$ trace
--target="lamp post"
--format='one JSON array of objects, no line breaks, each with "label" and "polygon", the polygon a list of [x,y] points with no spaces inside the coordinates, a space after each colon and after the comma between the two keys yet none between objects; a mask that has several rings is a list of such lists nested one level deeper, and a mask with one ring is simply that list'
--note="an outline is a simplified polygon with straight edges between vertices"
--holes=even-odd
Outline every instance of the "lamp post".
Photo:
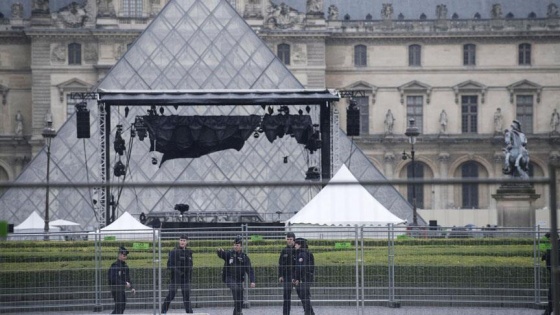
[{"label": "lamp post", "polygon": [[56,130],[52,126],[53,122],[50,114],[47,114],[46,125],[42,132],[42,136],[44,137],[47,148],[47,161],[46,184],[46,195],[45,210],[44,223],[45,221],[44,229],[45,235],[44,239],[47,240],[49,239],[48,235],[49,229],[49,186],[50,164],[50,157],[51,141],[56,135]]},{"label": "lamp post", "polygon": [[[414,145],[418,136],[420,135],[419,129],[415,126],[415,122],[414,118],[409,118],[409,127],[406,129],[405,134],[408,138],[411,145],[411,152],[409,156],[404,150],[402,154],[402,159],[405,160],[409,157],[411,159],[412,177],[413,181],[415,178],[415,152]],[[412,195],[413,217],[413,226],[417,226],[417,218],[416,195],[416,189],[415,185],[412,185]]]}]

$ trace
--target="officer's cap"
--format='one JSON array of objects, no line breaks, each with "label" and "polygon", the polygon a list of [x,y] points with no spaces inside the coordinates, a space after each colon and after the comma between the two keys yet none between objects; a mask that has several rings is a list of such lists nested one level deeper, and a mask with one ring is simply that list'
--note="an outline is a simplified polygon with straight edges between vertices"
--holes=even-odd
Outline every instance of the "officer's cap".
[{"label": "officer's cap", "polygon": [[123,246],[120,246],[119,249],[119,254],[121,254],[128,255],[129,251]]},{"label": "officer's cap", "polygon": [[291,238],[295,239],[295,234],[292,232],[288,232],[287,234],[286,232],[286,236],[287,238]]},{"label": "officer's cap", "polygon": [[234,244],[242,244],[242,237],[240,236],[236,236],[236,238],[234,240]]},{"label": "officer's cap", "polygon": [[182,234],[180,237],[180,239],[188,240],[188,235],[186,234]]},{"label": "officer's cap", "polygon": [[304,238],[296,238],[295,241],[296,244],[298,244],[303,247],[306,247],[307,243],[307,240]]}]

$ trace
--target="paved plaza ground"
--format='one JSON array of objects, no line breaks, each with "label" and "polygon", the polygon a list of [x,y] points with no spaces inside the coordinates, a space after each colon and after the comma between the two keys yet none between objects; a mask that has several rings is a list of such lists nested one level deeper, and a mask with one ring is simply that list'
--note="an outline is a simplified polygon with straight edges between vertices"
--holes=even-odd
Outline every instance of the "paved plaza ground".
[{"label": "paved plaza ground", "polygon": [[[405,306],[398,308],[392,308],[380,306],[365,307],[363,314],[355,307],[345,306],[341,307],[327,306],[319,306],[314,307],[316,315],[383,315],[540,315],[544,310],[524,308],[472,307],[445,307],[413,306]],[[281,307],[252,307],[243,311],[243,315],[280,315],[282,311]],[[232,315],[232,308],[219,307],[219,308],[202,308],[193,310],[198,314],[219,315]],[[26,315],[69,315],[73,314],[82,315],[89,315],[110,314],[111,310],[106,310],[96,313],[90,312],[40,312],[26,313]],[[144,310],[140,311],[134,310],[127,310],[124,314],[135,315],[146,315],[154,313]],[[299,307],[292,309],[291,315],[303,315],[303,310]],[[186,314],[180,310],[174,309],[167,314]],[[21,313],[12,313],[15,314],[23,314]]]}]

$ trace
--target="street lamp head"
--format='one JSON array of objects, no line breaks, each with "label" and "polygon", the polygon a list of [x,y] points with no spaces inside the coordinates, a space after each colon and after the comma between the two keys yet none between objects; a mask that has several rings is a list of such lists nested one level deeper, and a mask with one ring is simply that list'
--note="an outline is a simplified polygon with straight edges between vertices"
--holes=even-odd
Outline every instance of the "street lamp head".
[{"label": "street lamp head", "polygon": [[42,136],[43,136],[47,143],[47,145],[50,145],[51,139],[55,137],[57,134],[56,130],[52,127],[52,121],[48,121],[47,120],[46,125],[42,132]]},{"label": "street lamp head", "polygon": [[406,129],[405,134],[409,139],[410,144],[415,144],[417,136],[420,134],[419,129],[415,126],[415,122],[414,118],[410,118],[409,121],[409,127]]}]

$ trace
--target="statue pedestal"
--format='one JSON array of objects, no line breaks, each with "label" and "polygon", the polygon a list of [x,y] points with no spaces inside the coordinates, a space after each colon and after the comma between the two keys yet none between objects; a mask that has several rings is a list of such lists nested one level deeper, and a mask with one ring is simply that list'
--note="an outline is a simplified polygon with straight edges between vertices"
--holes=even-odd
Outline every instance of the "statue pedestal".
[{"label": "statue pedestal", "polygon": [[513,184],[504,184],[499,187],[496,194],[491,196],[497,201],[497,220],[498,226],[505,227],[534,227],[535,223],[535,216],[534,201],[541,197],[537,193],[536,195],[534,188],[528,184],[515,183]]}]

